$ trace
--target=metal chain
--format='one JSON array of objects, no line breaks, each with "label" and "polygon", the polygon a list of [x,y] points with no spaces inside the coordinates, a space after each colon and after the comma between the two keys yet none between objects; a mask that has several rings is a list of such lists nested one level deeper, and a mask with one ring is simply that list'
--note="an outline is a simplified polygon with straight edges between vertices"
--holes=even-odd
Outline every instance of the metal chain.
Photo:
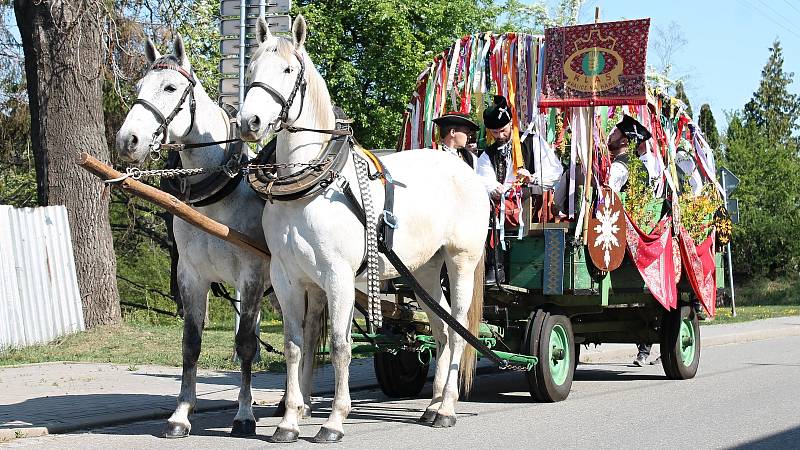
[{"label": "metal chain", "polygon": [[263,170],[302,167],[306,166],[311,167],[318,167],[325,164],[312,159],[312,162],[306,163],[287,163],[265,164],[249,164],[238,167],[233,164],[229,165],[195,168],[173,169],[160,169],[146,170],[135,167],[127,168],[124,178],[132,178],[136,180],[145,177],[178,178],[204,174],[211,174],[221,172],[226,172],[230,177],[234,177],[240,171],[244,173],[253,170]]},{"label": "metal chain", "polygon": [[368,164],[365,160],[354,153],[353,156],[356,172],[356,176],[361,194],[363,206],[366,218],[366,249],[367,271],[367,283],[369,310],[369,319],[371,324],[378,328],[382,327],[382,313],[379,295],[378,256],[377,230],[376,226],[377,218],[375,214],[373,202],[369,185],[369,168]]},{"label": "metal chain", "polygon": [[137,180],[143,177],[157,176],[163,178],[172,178],[185,177],[203,174],[214,173],[220,172],[225,170],[227,166],[215,166],[217,167],[203,168],[175,169],[166,169],[144,170],[136,167],[126,168],[126,176]]}]

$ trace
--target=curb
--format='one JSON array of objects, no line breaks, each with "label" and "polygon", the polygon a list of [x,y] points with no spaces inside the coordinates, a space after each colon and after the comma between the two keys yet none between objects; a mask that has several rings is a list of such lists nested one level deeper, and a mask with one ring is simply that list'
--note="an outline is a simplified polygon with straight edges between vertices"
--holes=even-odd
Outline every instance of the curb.
[{"label": "curb", "polygon": [[[23,427],[0,430],[0,443],[6,443],[20,438],[33,437],[39,437],[51,434],[61,434],[90,429],[106,427],[149,420],[168,419],[174,411],[162,409],[136,413],[121,414],[100,420],[88,421],[80,424],[64,425],[55,425],[47,427]],[[194,409],[193,414],[204,413],[237,409],[239,404],[235,401],[231,401],[227,404],[208,406],[198,406]],[[476,375],[484,375],[501,372],[494,364],[476,367]],[[365,384],[351,388],[351,392],[365,391],[380,388],[376,380],[374,383]],[[253,405],[260,407],[272,407],[277,406],[279,400],[274,402],[270,401]],[[314,397],[334,394],[333,390],[328,389],[315,393]],[[433,381],[433,375],[428,377],[428,381]]]}]

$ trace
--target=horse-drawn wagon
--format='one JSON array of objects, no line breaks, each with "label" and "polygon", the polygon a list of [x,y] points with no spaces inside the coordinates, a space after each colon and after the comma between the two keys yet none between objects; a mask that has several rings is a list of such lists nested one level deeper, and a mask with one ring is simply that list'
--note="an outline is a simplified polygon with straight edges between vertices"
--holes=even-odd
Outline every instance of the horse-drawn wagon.
[{"label": "horse-drawn wagon", "polygon": [[[628,69],[638,64],[618,46],[614,51],[618,30],[637,35],[640,41],[626,44],[647,46],[647,21],[629,21],[549,30],[547,38],[517,33],[467,35],[441,53],[421,75],[408,109],[400,141],[403,148],[437,147],[432,122],[449,108],[480,118],[485,94],[494,91],[513,99],[515,133],[533,133],[540,143],[538,151],[557,153],[570,168],[573,178],[562,177],[574,190],[573,208],[558,219],[552,213],[553,193],[526,195],[517,228],[504,228],[499,245],[505,247],[505,280],[486,286],[480,340],[504,359],[526,365],[531,395],[539,401],[558,401],[567,398],[582,345],[609,343],[660,344],[664,373],[671,379],[692,379],[698,368],[700,353],[699,319],[715,315],[716,291],[725,287],[723,260],[713,214],[724,195],[717,182],[713,153],[679,101],[665,94],[659,86],[644,86],[643,62],[639,62],[640,73]],[[381,350],[375,356],[375,370],[382,389],[388,396],[405,396],[418,394],[427,376],[429,353],[435,350],[423,317],[409,299],[413,293],[401,282],[388,284],[386,292],[397,294],[403,313],[387,319],[380,335],[368,338]],[[602,183],[607,177],[590,174],[592,183],[575,182],[575,166],[608,172],[609,161],[605,137],[623,115],[631,115],[654,131],[647,150],[657,162],[658,171],[648,177],[642,166],[632,168],[630,188],[620,198]],[[643,90],[634,102],[632,89],[597,88],[609,71],[630,79],[638,77]],[[570,70],[578,70],[593,90],[590,94],[567,82]],[[690,170],[675,169],[680,155],[692,162]],[[611,89],[612,101],[603,102],[603,91]],[[582,64],[569,66],[575,55],[583,58]],[[606,247],[618,261],[608,264]],[[540,157],[536,170],[547,170]],[[546,51],[551,41],[560,48]],[[554,101],[558,97],[571,97],[565,102]],[[485,129],[476,139],[485,140]],[[726,219],[716,214],[717,224]]]},{"label": "horse-drawn wagon", "polygon": [[[555,402],[568,396],[581,343],[660,343],[665,374],[673,379],[693,378],[699,361],[698,313],[714,314],[716,289],[721,287],[713,208],[720,196],[712,150],[675,100],[656,90],[645,90],[644,62],[635,60],[646,45],[647,21],[619,22],[549,30],[546,38],[517,33],[468,35],[441,54],[421,76],[399,140],[401,148],[434,148],[431,120],[442,113],[447,102],[464,114],[484,108],[483,96],[495,91],[509,99],[514,126],[511,151],[517,169],[520,135],[537,137],[532,167],[541,186],[526,186],[508,211],[518,211],[506,227],[505,201],[491,230],[492,252],[503,247],[504,276],[492,266],[496,282],[484,288],[482,255],[490,206],[483,184],[460,160],[437,151],[396,152],[379,159],[356,144],[348,127],[337,121],[327,88],[304,48],[308,25],[300,16],[294,21],[291,39],[273,36],[263,16],[256,23],[257,50],[252,56],[249,90],[237,117],[214,105],[195,80],[180,38],[176,40],[173,55],[162,56],[148,43],[149,67],[133,112],[116,138],[119,151],[138,161],[167,148],[180,154],[184,167],[146,173],[189,178],[218,179],[211,198],[230,184],[241,202],[253,203],[244,215],[229,203],[195,204],[196,211],[172,197],[158,201],[188,223],[181,224],[181,288],[185,290],[184,377],[177,408],[163,432],[168,437],[188,436],[206,293],[212,281],[226,281],[242,292],[243,326],[237,334],[237,351],[242,359],[242,387],[232,433],[244,436],[256,432],[249,384],[258,312],[265,283],[272,283],[283,311],[287,376],[284,418],[272,437],[278,443],[298,440],[300,420],[309,406],[314,347],[330,310],[331,357],[337,377],[332,413],[315,438],[322,443],[341,440],[350,402],[347,382],[354,300],[367,319],[370,329],[353,335],[374,347],[376,376],[388,396],[417,395],[427,379],[428,365],[436,358],[435,394],[421,419],[437,427],[454,426],[460,371],[468,385],[475,355],[464,351],[465,342],[504,368],[526,371],[534,398]],[[634,160],[630,165],[630,183],[622,198],[608,188],[609,155],[604,136],[621,116],[636,117],[654,132],[647,149],[656,170],[642,181]],[[551,186],[544,183],[543,164],[558,148],[569,169],[559,182],[567,194],[556,216]],[[267,134],[277,135],[267,153],[253,163],[231,135],[235,121],[242,139],[260,143]],[[111,181],[136,190],[134,179],[145,172],[112,173],[87,159],[84,166]],[[378,302],[378,279],[402,277],[383,291],[398,294],[398,303]],[[368,299],[362,303],[354,293],[354,273],[368,279]],[[677,175],[678,153],[684,156],[686,186]],[[644,43],[614,37],[615,30],[626,36],[644,37]],[[231,264],[207,264],[213,253]],[[208,235],[190,231],[187,224],[199,225]],[[264,204],[242,181],[246,176]],[[444,264],[448,281],[439,279]],[[223,240],[251,251],[243,253]],[[172,89],[155,88],[169,82]]]}]

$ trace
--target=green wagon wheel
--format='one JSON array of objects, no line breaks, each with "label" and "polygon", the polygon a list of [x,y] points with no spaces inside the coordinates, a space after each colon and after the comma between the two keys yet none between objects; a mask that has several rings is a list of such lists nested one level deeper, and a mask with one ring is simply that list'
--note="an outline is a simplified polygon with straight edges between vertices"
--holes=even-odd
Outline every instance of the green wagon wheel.
[{"label": "green wagon wheel", "polygon": [[548,362],[550,366],[550,371],[553,382],[557,385],[563,385],[570,371],[570,351],[568,351],[569,341],[566,330],[562,324],[555,324],[551,330],[550,335],[549,357]]},{"label": "green wagon wheel", "polygon": [[542,402],[554,402],[564,400],[568,395],[570,391],[575,369],[575,346],[571,323],[568,317],[543,311],[538,311],[531,316],[524,345],[529,354],[538,358],[538,363],[527,375],[530,391],[533,398]]},{"label": "green wagon wheel", "polygon": [[661,332],[661,353],[662,363],[666,376],[671,379],[688,379],[693,378],[698,370],[701,344],[698,318],[693,308],[689,306],[683,306],[678,309],[665,313],[662,319]]},{"label": "green wagon wheel", "polygon": [[682,362],[684,366],[689,366],[692,364],[695,357],[695,351],[696,339],[693,327],[690,319],[683,319],[680,324],[679,343]]}]

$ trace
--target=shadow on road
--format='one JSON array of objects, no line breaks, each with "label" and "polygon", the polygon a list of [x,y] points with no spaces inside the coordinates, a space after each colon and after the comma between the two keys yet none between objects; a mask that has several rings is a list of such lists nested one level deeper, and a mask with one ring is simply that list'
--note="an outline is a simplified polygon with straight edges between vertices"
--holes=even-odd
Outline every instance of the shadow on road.
[{"label": "shadow on road", "polygon": [[784,431],[773,434],[757,440],[747,442],[731,448],[732,450],[757,449],[778,449],[797,448],[797,445],[800,440],[800,426],[798,426]]}]

